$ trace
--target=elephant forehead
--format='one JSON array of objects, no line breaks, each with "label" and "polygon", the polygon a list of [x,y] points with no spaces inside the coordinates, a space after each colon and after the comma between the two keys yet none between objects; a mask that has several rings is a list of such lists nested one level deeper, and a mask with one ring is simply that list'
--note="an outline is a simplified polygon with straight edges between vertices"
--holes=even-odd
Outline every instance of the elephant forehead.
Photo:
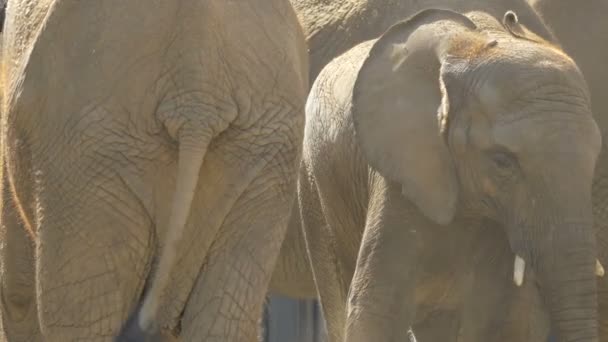
[{"label": "elephant forehead", "polygon": [[508,115],[514,112],[505,109],[512,109],[514,102],[523,102],[532,103],[535,99],[550,100],[558,96],[564,96],[574,99],[583,106],[589,104],[589,94],[585,80],[575,63],[566,55],[562,52],[549,46],[539,46],[528,43],[529,49],[515,48],[509,50],[503,46],[502,51],[494,54],[488,59],[478,64],[475,69],[475,74],[478,98],[485,110],[491,113],[503,115]]},{"label": "elephant forehead", "polygon": [[572,115],[568,113],[549,113],[551,114],[521,116],[512,120],[502,120],[495,125],[492,130],[492,136],[495,143],[505,147],[519,155],[541,153],[545,154],[550,153],[578,153],[582,151],[585,155],[596,156],[601,147],[601,137],[597,126],[591,117]]}]

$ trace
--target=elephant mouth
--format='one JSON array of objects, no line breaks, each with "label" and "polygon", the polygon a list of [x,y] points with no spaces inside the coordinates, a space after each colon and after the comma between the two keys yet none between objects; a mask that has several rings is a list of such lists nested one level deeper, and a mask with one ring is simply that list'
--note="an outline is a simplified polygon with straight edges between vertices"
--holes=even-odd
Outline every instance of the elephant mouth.
[{"label": "elephant mouth", "polygon": [[[524,258],[522,258],[519,254],[515,254],[514,264],[513,271],[513,282],[517,287],[521,287],[523,284],[525,276],[526,263]],[[600,259],[596,259],[595,268],[595,275],[601,278],[605,275],[605,271],[603,266],[599,260]]]}]

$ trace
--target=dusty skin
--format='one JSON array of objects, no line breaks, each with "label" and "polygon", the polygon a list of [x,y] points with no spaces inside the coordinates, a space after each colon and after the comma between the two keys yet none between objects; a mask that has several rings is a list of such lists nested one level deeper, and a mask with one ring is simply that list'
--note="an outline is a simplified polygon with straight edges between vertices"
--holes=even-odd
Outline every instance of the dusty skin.
[{"label": "dusty skin", "polygon": [[257,341],[258,319],[295,195],[297,166],[300,159],[304,122],[304,107],[308,84],[308,57],[303,32],[288,0],[212,1],[137,1],[16,0],[8,3],[2,53],[2,237],[10,247],[2,251],[3,274],[1,280],[3,338],[9,341],[160,341],[162,336],[179,335],[181,341]]},{"label": "dusty skin", "polygon": [[[608,3],[601,0],[592,0],[581,2],[562,0],[529,0],[538,15],[534,14],[525,0],[484,1],[460,0],[447,2],[442,0],[408,1],[385,1],[363,0],[335,2],[320,2],[308,0],[293,0],[292,2],[304,24],[308,42],[311,47],[311,76],[316,77],[321,68],[333,58],[356,44],[379,35],[390,25],[426,6],[436,5],[461,11],[480,9],[498,17],[507,10],[514,10],[521,21],[531,30],[543,38],[563,48],[575,61],[580,68],[590,88],[592,112],[604,137],[608,130],[608,99],[605,95],[604,81],[608,76],[608,68],[603,68],[608,56],[608,45],[602,43],[608,33]],[[517,331],[524,331],[527,337],[514,338],[510,340],[533,341],[545,341],[541,337],[545,332],[547,315],[538,305],[539,301],[537,287],[526,280],[534,278],[533,270],[526,268],[523,285],[519,288],[514,287],[511,281],[513,277],[514,255],[509,248],[502,254],[509,241],[500,232],[478,239],[484,243],[480,250],[472,249],[471,260],[480,260],[480,264],[473,264],[473,270],[488,270],[485,276],[476,276],[484,281],[496,297],[479,301],[479,295],[467,300],[473,308],[486,306],[485,301],[499,300],[493,308],[503,308],[498,316],[504,315],[505,331],[514,331],[514,336],[523,336]],[[316,296],[312,275],[307,263],[299,261],[305,257],[305,246],[302,239],[298,213],[292,215],[290,228],[273,279],[273,287],[276,292],[304,298]],[[592,190],[594,223],[598,236],[598,257],[603,265],[608,264],[608,249],[606,245],[608,230],[608,155],[603,147],[597,162]],[[600,340],[608,339],[608,277],[598,277],[600,320]],[[427,320],[423,325],[435,330],[440,330],[439,326],[452,326],[454,312],[446,314],[433,314],[435,318]],[[443,304],[434,302],[427,308],[439,313]],[[452,284],[452,276],[444,277],[433,277],[446,284]],[[475,329],[482,331],[487,328],[480,322]],[[477,309],[477,315],[463,321],[475,321],[480,315]],[[492,329],[496,331],[497,324],[492,322]],[[432,266],[428,272],[434,273]],[[484,319],[493,316],[483,315]]]},{"label": "dusty skin", "polygon": [[[534,8],[541,16],[544,21],[559,39],[565,51],[572,56],[581,69],[589,86],[591,93],[592,111],[601,129],[603,140],[603,148],[598,160],[593,186],[593,207],[594,223],[598,236],[598,251],[600,260],[603,265],[608,265],[608,151],[607,147],[608,138],[608,98],[605,84],[608,77],[608,68],[605,67],[608,60],[608,45],[605,40],[608,35],[608,22],[604,19],[608,17],[608,2],[600,0],[591,0],[580,2],[564,0],[529,0]],[[598,288],[600,319],[600,342],[608,341],[608,277],[598,278]]]},{"label": "dusty skin", "polygon": [[[591,185],[601,144],[600,131],[592,116],[587,84],[573,60],[540,32],[536,33],[515,11],[498,16],[482,12],[460,13],[433,9],[393,27],[378,39],[360,44],[331,62],[316,79],[308,101],[303,160],[299,182],[299,201],[305,236],[332,341],[397,341],[405,337],[405,322],[416,323],[422,336],[438,331],[432,326],[454,326],[453,330],[427,340],[458,341],[539,341],[546,336],[550,319],[560,341],[597,341],[596,241],[592,221]],[[474,302],[470,299],[495,290],[498,283],[503,289],[496,297]],[[526,265],[514,273],[515,253]],[[521,303],[532,303],[538,311],[526,311]],[[521,277],[522,289],[515,289],[514,278]],[[516,321],[526,315],[529,326]],[[485,319],[475,325],[474,314]],[[443,298],[440,302],[429,302],[430,298]],[[507,305],[507,310],[490,309]]]}]

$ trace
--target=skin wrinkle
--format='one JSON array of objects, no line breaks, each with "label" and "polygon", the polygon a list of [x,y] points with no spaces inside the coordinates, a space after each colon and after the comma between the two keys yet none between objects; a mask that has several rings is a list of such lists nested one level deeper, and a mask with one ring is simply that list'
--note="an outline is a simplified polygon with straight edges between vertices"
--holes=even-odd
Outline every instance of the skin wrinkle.
[{"label": "skin wrinkle", "polygon": [[[291,0],[304,26],[311,53],[311,82],[315,79],[321,68],[332,59],[358,43],[379,36],[392,24],[407,17],[420,9],[434,7],[446,7],[445,1],[392,1],[360,0],[322,3],[315,1]],[[524,1],[512,1],[489,4],[485,1],[475,1],[468,0],[451,2],[447,7],[464,12],[478,10],[490,10],[496,17],[501,16],[509,9],[515,10],[522,21],[529,25],[534,31],[547,40],[554,39],[549,32],[535,15],[529,5]]]},{"label": "skin wrinkle", "polygon": [[[193,108],[178,105],[182,99],[165,97],[160,101],[151,100],[138,103],[127,97],[129,86],[115,87],[123,80],[128,79],[139,72],[138,67],[140,63],[146,64],[147,57],[140,60],[134,60],[132,64],[134,68],[121,68],[114,70],[108,70],[104,69],[104,73],[123,78],[107,89],[111,91],[105,99],[97,100],[104,106],[92,106],[91,111],[93,116],[100,115],[104,118],[107,114],[103,111],[123,113],[125,119],[108,124],[100,120],[83,119],[87,116],[82,115],[81,127],[74,127],[62,128],[68,132],[81,129],[94,129],[95,131],[86,136],[72,136],[75,142],[79,142],[79,150],[74,149],[73,159],[68,164],[57,169],[51,182],[47,177],[52,177],[45,171],[38,176],[48,187],[45,191],[65,192],[86,190],[79,199],[82,203],[57,203],[54,209],[65,210],[65,214],[55,215],[47,208],[37,216],[47,223],[61,219],[65,219],[67,234],[77,222],[95,222],[98,218],[104,219],[104,211],[83,220],[87,213],[73,213],[74,210],[99,197],[105,210],[115,212],[117,208],[121,209],[121,215],[116,215],[112,220],[128,223],[132,221],[139,221],[132,213],[129,207],[133,206],[144,215],[149,215],[148,219],[161,220],[157,215],[162,216],[163,214],[152,215],[149,210],[160,204],[157,199],[152,199],[153,203],[144,205],[142,198],[146,197],[137,188],[142,184],[133,184],[133,178],[148,177],[142,183],[150,182],[154,172],[161,177],[167,175],[167,169],[174,167],[175,159],[165,157],[175,146],[168,142],[168,136],[158,129],[159,123],[155,117],[151,120],[141,120],[140,113],[145,112],[153,113],[162,111],[161,101],[175,101],[172,107],[167,108],[192,112]],[[225,159],[231,163],[238,161],[238,165],[253,164],[253,157],[249,158],[238,157],[239,153],[245,152],[244,146],[248,139],[261,139],[264,134],[269,134],[273,140],[269,142],[252,141],[247,152],[257,154],[265,154],[269,159],[264,160],[262,165],[253,165],[260,168],[267,167],[276,172],[268,176],[261,188],[272,187],[273,193],[268,195],[268,200],[273,202],[280,202],[290,197],[288,189],[292,187],[281,172],[288,172],[295,164],[293,153],[299,150],[297,141],[292,141],[299,133],[302,118],[294,118],[295,112],[301,109],[298,98],[292,90],[300,86],[299,81],[293,82],[285,87],[280,85],[278,79],[286,77],[277,74],[271,75],[273,91],[278,92],[284,92],[270,101],[259,102],[255,107],[245,102],[237,108],[244,111],[239,123],[245,123],[258,132],[251,134],[241,131],[234,130],[231,136],[226,135],[218,137],[218,145],[213,145],[210,159],[218,160],[222,153],[235,147],[235,155]],[[123,255],[110,255],[100,254],[106,263],[105,267],[108,277],[108,282],[117,283],[116,279],[121,277],[116,273],[126,261],[130,264],[140,263],[141,255],[135,255],[146,248],[146,244],[153,244],[153,234],[149,234],[150,238],[146,239],[138,230],[133,228],[126,232],[120,232],[113,242],[122,241],[128,247],[120,250]],[[131,294],[124,294],[122,298],[115,298],[112,311],[104,310],[100,311],[90,310],[82,318],[90,322],[99,322],[103,319],[95,319],[95,317],[112,317],[112,323],[107,319],[105,324],[108,330],[115,329],[119,319],[123,319],[125,314],[125,307],[121,303],[129,300]],[[220,93],[225,91],[216,87],[217,82],[212,86],[210,82],[202,87],[206,87],[201,93],[193,92],[191,98],[202,97],[209,101],[208,106],[204,111],[220,112],[222,107],[230,107],[232,101],[239,101],[247,97],[259,97],[253,92],[245,94],[239,99],[213,99],[215,93]],[[231,324],[222,323],[220,319],[216,322],[220,332],[222,324],[228,329],[220,334],[227,338],[254,334],[252,327],[254,322],[249,318],[245,318],[240,322],[242,314],[239,310],[229,309],[236,311],[231,316],[234,321],[240,328],[236,329],[230,328]],[[152,96],[151,91],[161,93],[172,87],[180,84],[174,77],[169,84],[159,77],[153,77],[149,87],[144,91],[148,96]],[[246,89],[250,84],[258,84],[263,83],[254,77],[244,68],[240,70],[232,70],[239,81],[245,77],[250,79],[239,85]],[[259,305],[254,297],[254,293],[264,286],[258,280],[255,285],[249,282],[248,287],[253,287],[245,300],[253,303],[242,309],[247,310],[253,308],[257,311]],[[99,302],[108,300],[104,295],[90,292],[87,299],[81,303],[84,311],[87,305],[94,305]],[[188,290],[189,286],[188,281],[182,282],[179,278],[179,292],[172,296],[171,302],[177,302],[176,306],[182,306],[184,301],[179,301],[183,296],[183,289]],[[122,189],[137,200],[129,203],[129,205],[120,204],[116,196],[121,196],[121,190],[117,192],[115,187]],[[70,257],[75,254],[64,255],[65,267],[64,272],[75,272],[70,269],[72,264],[78,261],[78,257]],[[293,64],[286,60],[279,60],[282,75],[286,72],[293,73]],[[242,277],[251,277],[250,273],[245,269],[236,268],[228,272],[234,272],[238,281],[242,281]],[[238,143],[223,149],[220,142],[226,142],[226,138],[239,138]],[[277,67],[271,61],[264,58],[257,66],[267,67],[273,70]],[[191,251],[185,252],[184,261],[191,259],[197,251],[193,244]],[[256,269],[261,267],[265,269],[261,276],[270,274],[268,266],[265,262],[251,268]],[[146,165],[149,161],[158,159],[160,154],[162,164],[152,168],[150,164]],[[198,206],[213,211],[222,211],[223,207],[204,205]],[[273,238],[280,233],[277,229],[267,227],[268,233]],[[291,24],[290,30],[298,25],[294,21],[290,21],[288,16],[284,16],[280,19]],[[112,174],[106,174],[107,170],[114,168],[118,163],[123,169],[117,170]],[[209,264],[209,268],[216,268],[213,272],[217,273],[220,269],[215,265],[221,265],[220,261]],[[77,280],[83,282],[92,281],[74,274],[71,280]],[[229,191],[238,191],[239,184],[226,185]],[[164,64],[170,64],[175,62],[174,57],[165,56]],[[260,125],[272,125],[274,126],[260,129],[253,125],[257,119]],[[80,182],[82,180],[86,182],[93,183],[94,189],[89,189]],[[108,100],[118,96],[113,106],[106,107]],[[199,309],[206,315],[213,310],[203,306]],[[198,63],[208,65],[209,61],[200,59],[201,55],[197,55]],[[166,67],[168,77],[171,78],[176,71]],[[93,239],[97,247],[102,246],[106,241]],[[270,110],[266,108],[279,105],[283,106],[282,110]],[[260,58],[261,54],[254,53],[247,57],[251,59]],[[80,330],[78,334],[85,340],[92,340],[84,337],[88,333]],[[86,234],[78,237],[90,242],[91,236]],[[255,168],[249,172],[248,177],[255,177],[257,172]],[[141,271],[138,275],[140,281],[144,280],[141,276],[148,274],[139,267]],[[137,235],[142,238],[134,242],[129,234]],[[167,141],[160,144],[153,144],[159,137]],[[153,189],[158,192],[153,196],[159,196],[165,189]],[[197,278],[190,273],[185,274],[183,278]],[[72,163],[81,159],[86,160],[86,164]],[[108,149],[97,149],[96,145],[100,143]],[[84,107],[73,111],[80,116]],[[65,183],[61,188],[52,184],[56,182]],[[154,137],[142,139],[148,133],[153,133]],[[35,155],[43,155],[44,150],[36,150]],[[271,258],[272,253],[269,249],[264,257]],[[300,53],[299,48],[291,47],[292,52]],[[221,189],[222,184],[215,183],[211,186]],[[280,212],[282,203],[272,209]],[[258,222],[252,229],[259,230],[261,226]],[[89,332],[98,330],[97,325],[90,328]],[[200,221],[202,214],[192,214]],[[241,224],[243,223],[226,221],[225,224]],[[246,61],[241,61],[244,67],[251,64]],[[149,57],[154,58],[155,53],[152,49]],[[176,30],[161,30],[161,32],[176,32]],[[224,57],[233,58],[232,53],[228,53]],[[164,48],[160,48],[163,54],[169,53]],[[280,6],[288,13],[288,6]],[[186,93],[174,92],[178,97]],[[200,240],[200,236],[189,240],[193,241]],[[253,199],[258,200],[267,198],[261,196]],[[142,155],[137,159],[131,157],[135,155]],[[106,16],[96,13],[99,18]],[[56,51],[61,51],[61,47],[57,46]],[[76,285],[79,281],[74,281],[70,283]],[[61,327],[61,322],[53,327]],[[196,67],[190,71],[199,71]],[[87,98],[81,101],[89,103]],[[246,245],[248,241],[244,240],[242,244]],[[101,335],[110,337],[110,333]],[[159,23],[162,28],[166,23]],[[287,34],[294,39],[294,34]],[[142,121],[145,122],[145,126],[141,127]],[[205,248],[204,244],[196,247]],[[38,127],[39,131],[46,127]],[[219,180],[225,184],[227,180]],[[111,266],[112,262],[116,262],[115,266]],[[267,30],[268,35],[273,30]],[[98,281],[96,285],[103,286]],[[274,157],[267,155],[274,153]],[[62,286],[67,284],[56,283]],[[190,34],[183,31],[179,33]],[[101,94],[104,89],[99,89]],[[268,29],[264,25],[262,29]],[[228,78],[222,78],[225,82]],[[285,139],[291,140],[285,143]],[[266,171],[258,171],[262,174]],[[276,189],[282,189],[278,193]],[[236,236],[242,233],[235,233]],[[64,308],[57,308],[61,311]],[[193,327],[186,327],[187,330]],[[252,259],[252,255],[247,259]],[[60,294],[60,290],[55,290]],[[71,325],[66,323],[66,327]],[[91,25],[95,24],[94,20]],[[136,39],[132,41],[140,41]]]},{"label": "skin wrinkle", "polygon": [[[360,7],[365,6],[363,2],[357,2],[351,1],[339,3],[335,2],[328,2],[322,5],[320,4],[323,8],[308,7],[305,1],[294,0],[292,2],[302,21],[309,25],[304,25],[311,52],[312,61],[317,60],[328,61],[347,49],[347,41],[348,33],[344,34],[339,34],[345,31],[345,28],[351,26],[348,18],[356,18],[358,14],[362,12]],[[311,66],[311,82],[312,82],[324,64],[316,65],[313,63]],[[322,44],[320,49],[313,48],[318,44]],[[335,48],[338,51],[329,50],[330,46]],[[360,16],[369,20],[370,16]],[[340,21],[345,19],[346,23]]]},{"label": "skin wrinkle", "polygon": [[[569,113],[576,115],[580,115],[581,112],[591,113],[589,109],[587,109],[586,103],[589,103],[589,98],[583,94],[579,94],[573,93],[571,88],[566,86],[557,87],[553,86],[544,86],[538,86],[531,90],[524,91],[519,99],[514,100],[515,104],[520,101],[527,102],[527,104],[538,103],[538,106],[545,102],[551,103],[561,103],[566,106],[571,111],[565,111],[560,108],[560,112]],[[530,100],[533,98],[537,99],[534,101]],[[553,108],[554,112],[557,108]]]},{"label": "skin wrinkle", "polygon": [[[307,137],[306,139],[311,139],[311,141],[316,142],[312,139],[322,140],[321,141],[309,149],[314,150],[309,154],[304,153],[305,159],[310,158],[316,158],[316,154],[320,153],[324,153],[328,152],[323,149],[326,146],[318,146],[323,144],[325,139],[331,139],[331,147],[339,146],[338,149],[341,147],[343,142],[337,139],[335,132],[331,131],[333,127],[327,122],[323,122],[319,123],[313,121],[323,121],[318,118],[312,118],[310,115],[307,119],[315,123],[310,126],[312,131],[318,130],[324,133],[330,133],[325,136],[321,137],[317,137],[313,135]],[[344,194],[340,193],[334,196],[332,193],[330,196],[333,200],[332,201],[321,199],[321,207],[325,212],[326,216],[330,217],[331,219],[336,221],[336,229],[340,229],[339,226],[344,223],[339,221],[340,219],[331,218],[331,213],[327,212],[331,210],[332,206],[336,206],[333,201],[340,203],[346,199],[348,199],[348,196],[344,196]],[[324,168],[320,168],[318,164],[326,164],[327,161],[323,159],[327,157],[320,156],[319,158],[324,160],[317,160],[312,163],[319,169],[315,169],[314,172],[317,176],[322,175],[326,175],[333,180],[336,180],[336,174],[338,175],[337,180],[340,181],[340,179],[348,178],[351,175],[336,172],[333,175],[331,171],[332,170],[331,166],[327,167],[329,171]],[[332,103],[331,100],[327,100],[328,94],[331,94],[331,90],[326,89],[320,89],[318,94],[313,92],[314,96],[319,96],[319,100],[317,105],[322,106],[326,104]],[[322,180],[316,179],[311,176],[314,186],[318,186],[317,191],[325,188],[324,184],[321,184]],[[327,109],[330,110],[333,116],[327,121],[340,121],[335,118],[339,118],[342,113],[338,110],[332,112],[330,108]],[[338,156],[335,161],[330,158],[331,162],[342,167],[344,169],[349,170],[348,166],[345,168],[340,162],[347,162],[344,160],[340,160]],[[329,82],[321,77],[318,84],[322,85],[319,87],[328,87]],[[336,251],[329,256],[335,257],[337,253],[343,252],[344,248],[338,248],[338,251]],[[337,154],[343,153],[347,154],[351,154],[351,151],[341,152],[339,151],[334,153]],[[339,321],[339,318],[330,317],[329,316],[330,320]],[[333,185],[327,188],[330,189],[335,189],[338,185]],[[475,172],[470,172],[468,177],[473,177],[475,174]],[[324,306],[327,307],[331,306],[331,300],[330,303],[324,303]],[[334,239],[338,242],[342,243],[341,239]],[[326,310],[331,316],[331,309]],[[337,207],[335,211],[339,211],[341,208]],[[542,124],[542,122],[538,120],[537,124]],[[349,61],[345,60],[344,62],[346,65]],[[341,189],[337,189],[336,192],[340,192]],[[340,291],[335,289],[334,289],[333,292]],[[325,298],[332,298],[329,295]],[[305,152],[307,147],[305,144]],[[331,275],[327,276],[327,277],[331,278]],[[328,289],[328,293],[329,293],[331,289]],[[566,122],[567,121],[563,121],[562,124]],[[317,110],[315,107],[315,113]],[[348,207],[351,209],[353,207]],[[326,108],[323,108],[324,111]],[[330,80],[333,78],[329,78]],[[326,106],[330,107],[330,105]],[[579,136],[578,134],[575,136]],[[323,303],[323,297],[322,300]]]},{"label": "skin wrinkle", "polygon": [[[569,82],[569,84],[558,85],[538,84],[530,88],[524,88],[516,93],[511,93],[504,103],[498,103],[498,108],[492,111],[503,116],[514,117],[514,119],[519,119],[516,114],[525,115],[529,114],[529,112],[542,105],[543,102],[549,102],[549,104],[560,103],[566,105],[572,114],[585,113],[591,117],[590,110],[588,105],[589,97],[579,91]],[[519,109],[529,107],[528,112],[523,112]],[[571,98],[576,101],[569,102],[564,98]],[[509,110],[504,106],[509,106]],[[540,77],[542,74],[536,74]],[[482,103],[485,100],[481,99]],[[532,104],[534,107],[530,108]]]},{"label": "skin wrinkle", "polygon": [[[218,244],[218,247],[214,247],[214,249],[217,248],[221,248]],[[218,239],[217,243],[219,244],[220,242]],[[229,282],[232,283],[236,283],[234,282]],[[239,219],[237,218],[235,217],[235,219]],[[196,314],[197,313],[193,314],[196,315]],[[229,223],[228,221],[227,223]]]}]

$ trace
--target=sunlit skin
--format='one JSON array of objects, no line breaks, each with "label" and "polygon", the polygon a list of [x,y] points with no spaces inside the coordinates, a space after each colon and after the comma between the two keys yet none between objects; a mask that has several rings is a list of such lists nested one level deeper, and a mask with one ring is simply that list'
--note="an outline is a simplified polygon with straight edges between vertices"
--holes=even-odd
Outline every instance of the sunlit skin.
[{"label": "sunlit skin", "polygon": [[167,336],[186,341],[255,341],[273,267],[285,234],[290,206],[294,199],[304,125],[304,108],[308,87],[308,54],[301,26],[288,0],[225,1],[221,0],[131,1],[14,0],[8,4],[2,47],[2,148],[3,242],[11,247],[2,249],[2,340],[67,341],[158,341]]},{"label": "sunlit skin", "polygon": [[[420,326],[419,340],[466,341],[538,341],[547,337],[549,321],[562,341],[597,341],[596,253],[591,210],[591,184],[601,143],[600,133],[592,116],[586,83],[574,62],[563,51],[533,34],[519,22],[516,13],[506,13],[499,21],[484,13],[461,14],[443,10],[429,10],[391,28],[377,40],[361,44],[329,63],[317,77],[308,100],[303,157],[298,194],[302,226],[331,341],[403,341],[407,325]],[[525,301],[538,304],[536,330],[518,326],[513,317]],[[444,312],[443,318],[426,325],[425,318],[429,312]],[[541,298],[533,298],[537,283]],[[525,292],[512,291],[518,283]],[[491,295],[495,289],[500,289],[498,298]],[[495,259],[497,264],[483,265]]]}]

